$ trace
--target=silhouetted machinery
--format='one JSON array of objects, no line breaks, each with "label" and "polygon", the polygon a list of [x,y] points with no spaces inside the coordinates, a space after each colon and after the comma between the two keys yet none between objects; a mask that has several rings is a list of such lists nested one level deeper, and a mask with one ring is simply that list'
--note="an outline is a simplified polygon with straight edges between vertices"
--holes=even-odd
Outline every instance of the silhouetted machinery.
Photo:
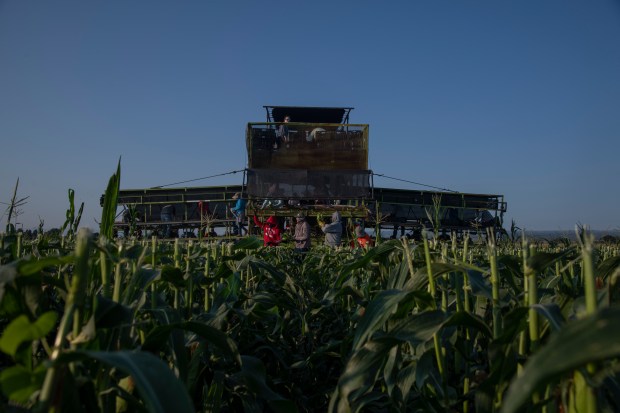
[{"label": "silhouetted machinery", "polygon": [[264,216],[293,217],[300,212],[309,217],[329,215],[336,210],[345,218],[365,221],[365,226],[395,237],[412,234],[426,227],[436,231],[461,233],[489,227],[496,231],[500,230],[506,207],[503,195],[471,194],[457,192],[379,188],[373,186],[373,173],[368,167],[368,124],[349,124],[349,115],[353,108],[266,106],[267,122],[247,124],[246,139],[248,160],[241,185],[225,186],[134,189],[121,190],[118,199],[121,219],[115,224],[125,235],[130,231],[186,236],[230,234],[234,218],[229,208],[236,202],[231,198],[238,192],[247,200],[247,217]]}]

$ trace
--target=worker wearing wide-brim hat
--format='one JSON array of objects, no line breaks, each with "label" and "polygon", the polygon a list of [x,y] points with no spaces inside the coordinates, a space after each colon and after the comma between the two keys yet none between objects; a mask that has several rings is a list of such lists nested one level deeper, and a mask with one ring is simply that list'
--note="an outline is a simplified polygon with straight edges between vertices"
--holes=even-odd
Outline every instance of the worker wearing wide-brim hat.
[{"label": "worker wearing wide-brim hat", "polygon": [[301,212],[296,215],[296,222],[294,240],[295,238],[295,252],[305,252],[309,250],[311,245],[310,228],[309,224],[304,216]]}]

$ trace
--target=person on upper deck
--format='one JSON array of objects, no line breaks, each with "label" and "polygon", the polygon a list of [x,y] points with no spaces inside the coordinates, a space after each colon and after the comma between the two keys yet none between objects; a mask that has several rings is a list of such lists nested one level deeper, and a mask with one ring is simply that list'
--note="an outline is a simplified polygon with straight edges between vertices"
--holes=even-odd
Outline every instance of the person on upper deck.
[{"label": "person on upper deck", "polygon": [[331,216],[331,223],[327,224],[323,222],[319,222],[322,230],[325,234],[325,244],[333,248],[340,246],[341,242],[343,228],[342,227],[341,218],[339,212],[335,211]]},{"label": "person on upper deck", "polygon": [[284,201],[281,199],[274,199],[274,197],[280,195],[280,191],[279,187],[277,183],[272,183],[269,187],[268,191],[266,195],[267,197],[263,202],[260,207],[260,209],[271,208],[279,208],[284,205]]},{"label": "person on upper deck", "polygon": [[284,119],[282,124],[280,124],[276,132],[276,140],[274,144],[273,149],[278,149],[281,145],[283,141],[288,148],[290,139],[289,138],[289,131],[288,124],[291,120],[290,116],[286,115]]}]

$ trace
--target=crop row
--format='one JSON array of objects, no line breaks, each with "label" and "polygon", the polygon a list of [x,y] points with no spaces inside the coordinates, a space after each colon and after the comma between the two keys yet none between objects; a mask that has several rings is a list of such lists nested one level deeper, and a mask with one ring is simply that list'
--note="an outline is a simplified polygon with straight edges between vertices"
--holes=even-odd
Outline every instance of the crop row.
[{"label": "crop row", "polygon": [[[0,239],[0,382],[3,404],[11,411],[293,412],[432,411],[490,412],[544,411],[549,412],[620,411],[620,389],[618,385],[620,245],[598,244],[582,229],[576,243],[532,244],[524,237],[516,241],[473,240],[389,240],[369,249],[330,249],[319,245],[303,255],[288,248],[267,248],[254,236],[235,242],[111,240],[113,200],[105,207],[100,237],[77,227],[78,219],[68,210],[65,239],[55,240],[41,236],[27,243],[9,229]],[[120,172],[111,179],[106,199],[113,199]]]}]

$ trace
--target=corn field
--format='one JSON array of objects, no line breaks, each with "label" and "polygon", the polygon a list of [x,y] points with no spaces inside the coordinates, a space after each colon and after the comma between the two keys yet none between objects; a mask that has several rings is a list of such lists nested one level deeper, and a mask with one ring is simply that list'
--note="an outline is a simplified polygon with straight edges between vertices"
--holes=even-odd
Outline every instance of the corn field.
[{"label": "corn field", "polygon": [[99,235],[78,228],[72,196],[62,239],[39,238],[28,243],[7,226],[0,243],[0,380],[3,410],[17,412],[412,412],[614,412],[620,410],[620,308],[620,245],[596,243],[583,227],[576,242],[536,243],[526,239],[495,241],[492,236],[441,241],[426,236],[419,244],[406,239],[385,241],[370,249],[331,249],[319,246],[301,255],[286,247],[263,247],[261,240],[251,237],[235,242],[215,242],[112,239],[112,227],[121,168],[109,181]]}]

